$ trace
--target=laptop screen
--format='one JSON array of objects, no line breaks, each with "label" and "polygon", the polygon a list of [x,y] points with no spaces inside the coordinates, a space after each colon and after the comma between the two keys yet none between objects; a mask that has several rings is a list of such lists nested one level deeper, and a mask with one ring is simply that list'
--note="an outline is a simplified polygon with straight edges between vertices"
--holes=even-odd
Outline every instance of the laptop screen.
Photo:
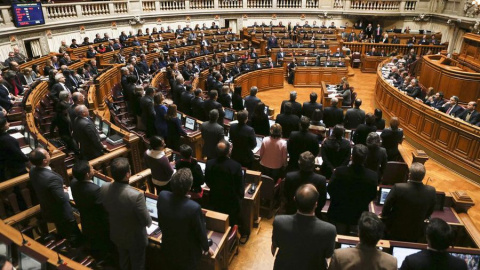
[{"label": "laptop screen", "polygon": [[106,136],[110,135],[109,134],[110,129],[110,125],[105,122],[103,122],[102,127],[102,133]]},{"label": "laptop screen", "polygon": [[391,190],[391,188],[381,187],[379,193],[379,197],[378,204],[380,205],[384,205],[386,199],[388,195]]},{"label": "laptop screen", "polygon": [[177,112],[177,118],[181,120],[182,120],[182,114],[179,112]]},{"label": "laptop screen", "polygon": [[187,116],[185,120],[185,127],[190,130],[194,131],[196,126],[196,120]]},{"label": "laptop screen", "polygon": [[224,118],[229,120],[232,121],[233,121],[234,117],[234,111],[229,109],[225,109],[225,114]]},{"label": "laptop screen", "polygon": [[265,107],[264,111],[267,116],[268,114],[269,106],[265,106]]},{"label": "laptop screen", "polygon": [[158,221],[157,203],[157,200],[154,199],[149,197],[146,197],[146,206],[149,213],[151,217],[154,221]]},{"label": "laptop screen", "polygon": [[392,250],[392,255],[397,259],[398,267],[399,269],[407,256],[417,253],[418,252],[422,250],[418,249],[410,248],[398,247],[393,247]]},{"label": "laptop screen", "polygon": [[22,252],[20,252],[19,268],[22,269],[43,269],[43,264],[35,259],[36,258],[31,257],[26,254]]},{"label": "laptop screen", "polygon": [[95,116],[94,121],[94,123],[98,130],[99,128],[100,130],[101,124],[101,119],[97,116]]},{"label": "laptop screen", "polygon": [[94,176],[93,179],[94,184],[95,184],[101,187],[102,186],[106,183],[108,182],[98,177]]}]

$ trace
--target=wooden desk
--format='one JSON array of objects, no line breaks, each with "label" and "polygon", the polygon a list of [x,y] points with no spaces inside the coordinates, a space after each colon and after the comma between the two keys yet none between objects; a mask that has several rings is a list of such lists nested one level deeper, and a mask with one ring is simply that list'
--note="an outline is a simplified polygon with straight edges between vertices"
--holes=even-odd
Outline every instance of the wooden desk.
[{"label": "wooden desk", "polygon": [[[249,194],[248,191],[252,184],[248,182],[245,186],[244,198],[242,201],[241,218],[242,226],[249,232],[251,232],[255,226],[259,223],[260,219],[259,215],[260,205],[260,189],[263,182],[259,181],[256,189],[253,194]],[[206,184],[203,188],[204,192],[204,196],[209,195],[210,189]]]},{"label": "wooden desk", "polygon": [[322,81],[329,84],[335,84],[339,83],[342,77],[346,77],[348,71],[347,67],[333,67],[301,66],[297,66],[295,71],[294,86],[297,87],[301,86],[308,87],[314,86],[317,87],[321,86]]},{"label": "wooden desk", "polygon": [[378,65],[386,59],[389,57],[376,56],[372,56],[362,55],[361,58],[361,71],[365,73],[375,73],[377,70]]},{"label": "wooden desk", "polygon": [[460,64],[455,60],[446,57],[442,55],[428,55],[423,57],[423,60],[421,66],[421,74],[419,82],[426,87],[432,87],[437,91],[442,91],[447,99],[454,95],[458,97],[462,102],[476,101],[480,96],[480,73],[474,72],[470,72],[460,67]]},{"label": "wooden desk", "polygon": [[439,111],[433,109],[419,102],[412,102],[412,98],[401,92],[386,82],[381,73],[381,69],[377,70],[377,81],[375,89],[375,104],[384,112],[384,116],[388,119],[394,116],[398,117],[407,139],[416,148],[424,150],[430,157],[435,159],[453,170],[457,171],[475,181],[480,183],[480,155],[478,150],[480,146],[480,128],[449,116]]},{"label": "wooden desk", "polygon": [[282,88],[284,84],[284,78],[283,67],[278,67],[274,68],[267,68],[249,72],[241,75],[235,78],[235,86],[242,86],[242,96],[244,97],[250,94],[250,88],[253,86],[257,86],[259,91],[263,91],[278,88]]}]

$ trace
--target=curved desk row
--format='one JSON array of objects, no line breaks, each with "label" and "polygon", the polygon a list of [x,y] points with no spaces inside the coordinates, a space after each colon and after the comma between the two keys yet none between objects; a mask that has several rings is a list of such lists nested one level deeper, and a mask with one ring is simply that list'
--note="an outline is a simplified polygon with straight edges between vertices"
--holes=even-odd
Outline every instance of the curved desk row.
[{"label": "curved desk row", "polygon": [[235,78],[235,86],[242,86],[242,96],[246,96],[250,94],[250,88],[253,86],[257,86],[259,91],[263,91],[278,88],[282,88],[284,84],[284,73],[282,67],[277,67],[273,68],[267,68],[249,72],[241,75]]},{"label": "curved desk row", "polygon": [[475,101],[480,98],[480,73],[474,72],[470,72],[461,67],[457,61],[446,57],[442,55],[428,55],[423,57],[419,82],[423,84],[426,87],[432,87],[437,91],[442,91],[447,99],[454,95],[459,97],[460,101],[464,102]]},{"label": "curved desk row", "polygon": [[480,183],[480,136],[480,129],[463,121],[453,118],[422,103],[416,102],[411,98],[386,82],[381,73],[381,66],[378,67],[377,74],[377,80],[375,90],[375,100],[376,104],[385,114],[389,118],[395,116],[399,118],[401,125],[408,140],[416,147],[424,150],[431,156],[452,169]]}]

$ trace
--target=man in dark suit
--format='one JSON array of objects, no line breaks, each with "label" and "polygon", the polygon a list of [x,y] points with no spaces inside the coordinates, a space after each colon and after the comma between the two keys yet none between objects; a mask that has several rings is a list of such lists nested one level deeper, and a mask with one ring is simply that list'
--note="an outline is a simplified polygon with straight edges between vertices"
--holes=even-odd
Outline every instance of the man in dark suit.
[{"label": "man in dark suit", "polygon": [[223,87],[223,77],[221,73],[218,72],[214,74],[215,81],[212,84],[212,90],[217,90],[217,92],[221,92],[221,91]]},{"label": "man in dark suit", "polygon": [[250,95],[245,97],[244,100],[244,106],[245,108],[248,112],[249,119],[251,119],[254,113],[255,109],[257,105],[261,100],[257,97],[256,96],[258,89],[256,86],[252,86],[250,90]]},{"label": "man in dark suit", "polygon": [[356,129],[358,125],[363,124],[365,121],[365,111],[363,111],[360,107],[362,103],[362,99],[356,99],[354,103],[354,108],[348,109],[345,115],[344,122],[345,128],[348,129]]},{"label": "man in dark suit", "polygon": [[70,150],[78,154],[78,147],[77,143],[73,140],[72,135],[72,124],[71,120],[69,116],[68,109],[72,106],[69,104],[70,96],[68,91],[61,91],[59,95],[59,102],[55,106],[55,114],[52,120],[50,127],[50,136],[53,137],[54,130],[57,128],[58,134],[62,140],[66,143],[66,147]]},{"label": "man in dark suit", "polygon": [[284,109],[284,113],[277,115],[276,122],[282,126],[282,138],[286,138],[290,137],[291,132],[294,131],[298,131],[299,129],[300,118],[296,115],[292,113],[293,109],[292,108],[292,103],[288,101],[288,102],[284,103],[282,107]]},{"label": "man in dark suit", "polygon": [[316,93],[315,92],[311,92],[313,93],[310,93],[310,101],[308,102],[304,102],[302,108],[302,115],[303,115],[310,118],[312,117],[313,113],[316,109],[323,111],[323,107],[322,104],[316,102],[318,97]]},{"label": "man in dark suit", "polygon": [[444,100],[444,96],[443,92],[438,92],[435,94],[434,101],[429,105],[432,107],[436,109],[440,110],[440,108],[444,105],[445,101]]},{"label": "man in dark suit", "polygon": [[164,252],[166,265],[168,269],[189,269],[196,268],[201,258],[201,254],[208,255],[213,255],[213,251],[209,247],[208,243],[205,219],[200,205],[196,202],[188,198],[187,195],[191,188],[193,183],[193,177],[189,168],[181,168],[172,177],[170,181],[172,192],[164,190],[158,196],[157,207],[159,222],[159,227],[162,231],[162,252]]},{"label": "man in dark suit", "polygon": [[218,94],[217,90],[211,90],[209,94],[209,99],[205,100],[204,103],[204,111],[206,115],[205,117],[208,118],[209,116],[209,112],[214,109],[218,109],[219,116],[217,120],[217,123],[221,125],[223,128],[225,113],[222,106],[218,101],[217,103]]},{"label": "man in dark suit", "polygon": [[18,141],[7,132],[10,126],[5,115],[0,118],[0,182],[4,181],[23,174],[27,173],[25,164],[28,160],[27,156],[21,151]]},{"label": "man in dark suit", "polygon": [[75,108],[80,105],[84,105],[85,103],[85,97],[80,92],[76,92],[72,94],[72,98],[73,104],[69,107],[68,108],[68,112],[70,119],[70,121],[73,128],[73,123],[74,123],[77,116],[75,112]]},{"label": "man in dark suit", "polygon": [[65,83],[67,81],[66,80],[65,76],[61,73],[57,73],[55,76],[55,80],[56,82],[52,87],[52,89],[50,89],[49,97],[53,102],[55,106],[59,101],[59,93],[62,91],[66,91],[71,92],[67,87]]},{"label": "man in dark suit", "polygon": [[286,214],[294,214],[297,209],[295,203],[294,197],[295,193],[299,187],[305,184],[312,184],[317,190],[319,194],[317,202],[317,207],[315,211],[315,215],[320,218],[322,209],[325,204],[326,200],[326,178],[323,176],[314,172],[315,164],[315,155],[308,151],[304,151],[297,159],[297,163],[299,163],[299,170],[287,173],[285,178],[284,195],[286,202],[285,208]]},{"label": "man in dark suit", "polygon": [[421,45],[429,45],[430,42],[429,41],[426,36],[427,35],[423,35],[422,39],[420,40],[419,40],[418,44]]},{"label": "man in dark suit", "polygon": [[380,26],[380,24],[377,24],[377,27],[375,29],[373,33],[374,37],[375,43],[379,43],[382,38],[383,30]]},{"label": "man in dark suit", "polygon": [[283,61],[286,56],[285,52],[284,52],[282,47],[281,46],[279,52],[277,52],[277,63],[279,63],[283,62]]},{"label": "man in dark suit", "polygon": [[204,105],[204,101],[202,97],[201,98],[202,90],[202,89],[197,88],[194,92],[195,97],[192,99],[191,104],[192,112],[192,116],[200,120],[204,121],[208,118],[205,118]]},{"label": "man in dark suit", "polygon": [[358,222],[360,243],[356,247],[335,249],[329,266],[329,270],[354,269],[388,269],[392,270],[397,269],[397,259],[391,255],[376,248],[376,245],[383,235],[384,227],[383,223],[374,213],[368,212],[363,212]]},{"label": "man in dark suit", "polygon": [[186,91],[184,83],[185,81],[183,77],[181,76],[180,76],[176,78],[176,81],[177,83],[173,90],[172,95],[173,102],[176,104],[179,104],[181,99],[182,93]]},{"label": "man in dark suit", "polygon": [[214,109],[209,112],[209,121],[204,122],[200,127],[200,129],[204,143],[202,153],[204,157],[207,157],[207,160],[217,158],[217,154],[216,147],[219,142],[224,138],[224,128],[219,124],[217,122],[219,115],[218,109]]},{"label": "man in dark suit", "polygon": [[412,97],[413,99],[420,98],[421,98],[422,92],[417,80],[416,79],[412,79],[409,86],[406,86],[408,87],[404,90],[406,91],[408,96]]},{"label": "man in dark suit", "polygon": [[479,122],[480,122],[480,112],[479,114],[476,110],[477,104],[475,101],[470,101],[467,105],[467,109],[462,112],[458,117],[466,122],[470,123],[470,124],[474,125]]},{"label": "man in dark suit", "polygon": [[457,96],[452,96],[449,101],[444,104],[439,110],[447,114],[448,115],[455,117],[458,117],[464,110],[462,106],[458,105],[459,99]]},{"label": "man in dark suit", "polygon": [[333,127],[338,124],[342,124],[343,122],[344,117],[342,109],[337,107],[338,103],[338,99],[336,98],[332,98],[331,101],[331,106],[324,109],[324,113],[323,122],[325,123],[326,127]]},{"label": "man in dark suit", "polygon": [[129,162],[127,158],[115,158],[111,164],[111,172],[114,182],[104,184],[100,189],[101,196],[103,205],[108,214],[110,228],[110,239],[116,245],[118,252],[120,269],[124,270],[135,269],[141,270],[145,269],[145,252],[148,242],[146,228],[152,224],[152,220],[146,206],[145,198],[143,194],[129,185],[129,179],[131,175]]},{"label": "man in dark suit", "polygon": [[254,159],[254,155],[252,151],[257,145],[254,129],[246,124],[248,119],[248,113],[245,109],[241,111],[237,112],[237,117],[238,123],[232,124],[229,133],[233,148],[231,156],[234,160],[238,162],[243,166],[251,169]]},{"label": "man in dark suit", "polygon": [[366,38],[372,38],[373,32],[374,31],[372,26],[371,24],[367,24],[369,25],[365,28],[365,32]]},{"label": "man in dark suit", "polygon": [[2,74],[0,71],[0,106],[4,108],[7,111],[9,111],[13,105],[14,104],[14,100],[11,94],[10,85],[2,76]]},{"label": "man in dark suit", "polygon": [[245,184],[242,174],[241,164],[237,162],[229,157],[230,149],[230,144],[223,140],[218,143],[216,148],[218,157],[207,161],[205,172],[205,182],[210,188],[210,204],[212,210],[227,214],[229,215],[230,227],[239,223],[239,217],[241,209],[241,201],[244,197],[244,188]]},{"label": "man in dark suit", "polygon": [[328,214],[329,219],[336,227],[338,234],[349,235],[351,231],[356,231],[356,226],[362,213],[369,210],[368,206],[372,200],[376,197],[377,189],[377,173],[369,169],[365,168],[364,164],[368,154],[368,148],[364,145],[355,145],[352,152],[351,165],[347,166],[341,166],[335,169],[332,175],[327,189],[331,199]]},{"label": "man in dark suit", "polygon": [[424,185],[422,181],[426,173],[424,165],[420,163],[414,163],[410,166],[409,181],[406,183],[395,184],[386,199],[381,215],[386,224],[386,230],[388,239],[401,241],[416,242],[420,240],[424,234],[424,220],[429,218],[433,211],[435,206],[436,194],[435,188],[430,186]]},{"label": "man in dark suit", "polygon": [[75,207],[79,210],[81,217],[82,232],[86,237],[93,255],[98,258],[102,258],[104,256],[111,250],[112,246],[109,237],[109,230],[108,217],[102,203],[102,199],[100,195],[100,187],[92,182],[94,174],[93,168],[87,161],[79,160],[75,162],[72,170],[74,178],[70,184],[72,195],[75,202]]},{"label": "man in dark suit", "polygon": [[192,107],[192,101],[194,98],[193,89],[191,85],[187,85],[186,87],[186,91],[182,93],[180,101],[179,105],[178,103],[179,109],[180,111],[188,115],[192,115],[193,114]]},{"label": "man in dark suit", "polygon": [[299,167],[299,158],[301,153],[308,151],[316,157],[319,153],[319,149],[318,138],[314,133],[309,132],[310,120],[307,116],[302,116],[300,120],[300,131],[292,131],[287,142],[287,149],[289,156],[289,158],[287,170],[290,171],[297,170]]},{"label": "man in dark suit", "polygon": [[468,268],[465,260],[452,256],[446,251],[451,245],[452,234],[453,234],[451,227],[444,220],[437,218],[432,218],[429,223],[426,229],[426,234],[428,249],[420,251],[420,252],[407,256],[401,265],[400,270],[410,270],[433,269],[467,270]]},{"label": "man in dark suit", "polygon": [[88,108],[84,105],[78,105],[75,110],[77,117],[75,120],[73,127],[73,136],[76,141],[80,146],[80,153],[83,159],[90,160],[101,156],[106,148],[101,142],[101,140],[95,125],[89,117]]},{"label": "man in dark suit", "polygon": [[155,93],[155,89],[151,87],[147,87],[145,90],[145,95],[140,99],[141,117],[144,127],[146,127],[146,134],[147,138],[149,138],[154,135],[156,135],[156,132],[154,124],[155,118],[155,114],[153,97]]},{"label": "man in dark suit", "polygon": [[81,234],[72,211],[69,201],[69,196],[64,188],[64,183],[62,177],[50,169],[50,155],[44,148],[35,148],[29,155],[29,160],[34,167],[32,167],[29,174],[31,183],[40,204],[42,216],[45,222],[54,222],[58,234],[68,240],[73,246],[77,246],[79,243],[81,238]]},{"label": "man in dark suit", "polygon": [[366,145],[367,137],[369,133],[377,131],[377,127],[375,125],[375,116],[371,113],[367,113],[365,118],[365,122],[363,125],[363,123],[357,126],[356,130],[354,132],[352,140],[355,144],[361,144]]},{"label": "man in dark suit", "polygon": [[336,233],[335,227],[329,223],[322,221],[315,216],[315,209],[317,208],[319,193],[312,184],[307,184],[300,187],[295,194],[295,200],[297,208],[297,213],[293,215],[280,215],[276,216],[273,224],[271,252],[273,256],[278,251],[273,268],[277,270],[298,269],[327,269],[327,264],[326,259],[332,256],[334,249]]},{"label": "man in dark suit", "polygon": [[296,102],[297,95],[296,91],[291,91],[290,94],[290,98],[291,99],[282,101],[281,105],[281,109],[280,113],[283,114],[284,112],[284,106],[286,102],[290,102],[292,106],[292,112],[293,114],[299,116],[297,117],[301,117],[302,113],[302,105],[298,102]]}]

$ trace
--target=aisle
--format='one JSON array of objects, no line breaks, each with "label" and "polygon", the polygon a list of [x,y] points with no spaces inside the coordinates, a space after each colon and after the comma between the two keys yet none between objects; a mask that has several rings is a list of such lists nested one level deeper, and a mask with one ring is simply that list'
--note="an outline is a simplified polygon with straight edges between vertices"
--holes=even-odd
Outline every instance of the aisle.
[{"label": "aisle", "polygon": [[[252,231],[250,238],[246,245],[241,245],[239,255],[235,257],[231,264],[229,269],[237,270],[264,269],[273,269],[273,265],[274,259],[270,252],[273,217],[269,221],[263,217],[259,228]],[[476,205],[470,209],[468,213],[479,231],[480,229],[480,186],[473,184],[459,175],[447,169],[439,163],[430,159],[426,164],[427,173],[425,178],[424,183],[430,178],[429,184],[442,191],[467,190],[474,201]],[[353,86],[358,94],[358,98],[362,99],[363,103],[362,108],[367,112],[373,112],[375,107],[374,104],[374,90],[376,79],[376,74],[371,74],[361,73],[359,69],[355,69],[355,76],[349,78],[350,85]],[[266,92],[259,92],[258,97],[267,105],[275,109],[275,113],[279,114],[281,101],[285,100],[289,98],[289,92],[293,90],[297,91],[298,96],[297,101],[301,103],[309,100],[309,94],[313,91],[319,93],[318,89],[312,88],[295,88],[285,81],[285,85],[284,89],[271,90]],[[412,152],[415,149],[405,140],[402,144],[408,153]]]}]

